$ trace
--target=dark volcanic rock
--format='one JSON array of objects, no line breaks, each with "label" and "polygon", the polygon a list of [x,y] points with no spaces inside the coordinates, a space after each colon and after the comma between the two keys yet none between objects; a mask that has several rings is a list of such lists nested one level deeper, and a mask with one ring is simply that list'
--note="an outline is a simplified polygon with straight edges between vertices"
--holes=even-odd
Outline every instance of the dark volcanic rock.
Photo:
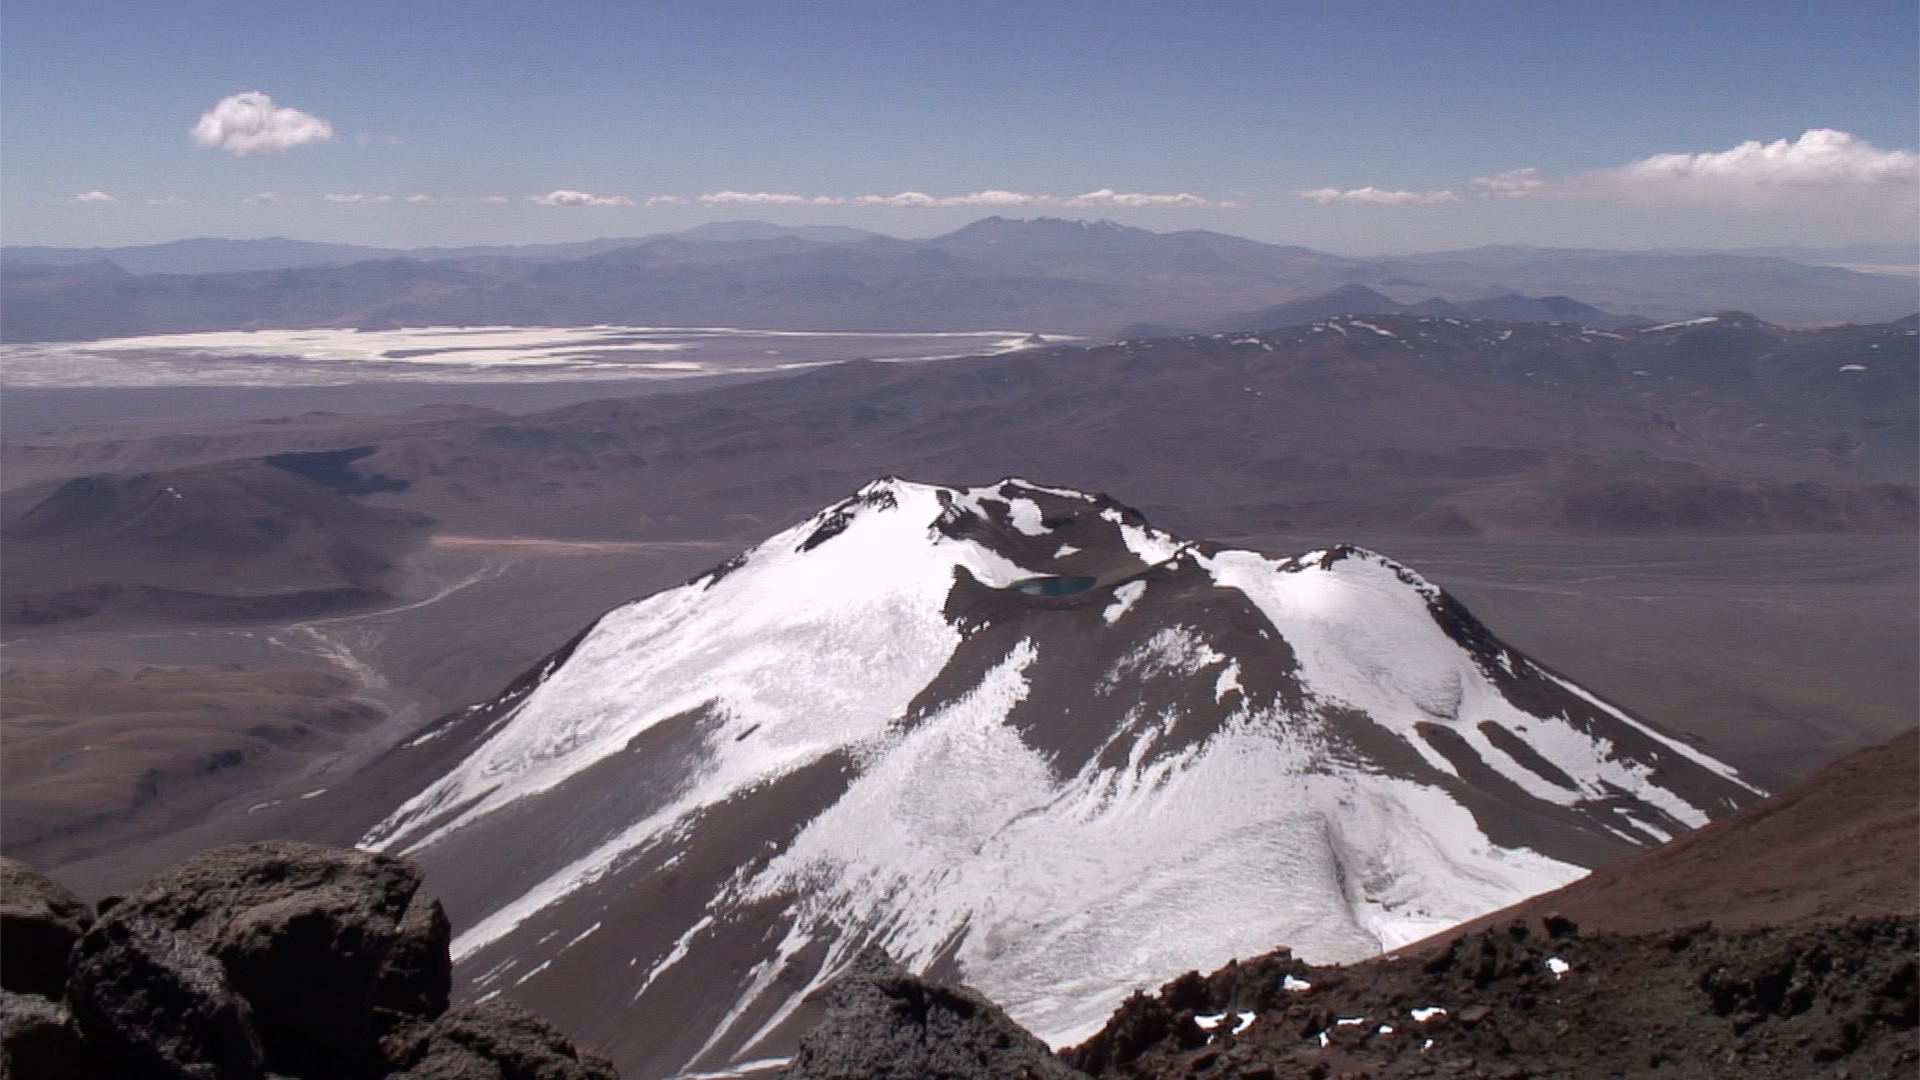
[{"label": "dark volcanic rock", "polygon": [[66,888],[23,863],[0,856],[0,988],[22,994],[32,994],[58,1001],[63,996],[71,948],[93,922],[93,914],[86,904]]},{"label": "dark volcanic rock", "polygon": [[70,1012],[62,1005],[37,995],[0,991],[0,1073],[14,1080],[61,1080],[88,1075],[90,1071],[78,1029]]},{"label": "dark volcanic rock", "polygon": [[451,988],[451,926],[439,900],[416,894],[399,925],[397,938],[388,954],[375,991],[376,1007],[402,1014],[430,1019],[440,1016],[448,1007]]},{"label": "dark volcanic rock", "polygon": [[137,916],[123,916],[101,921],[82,938],[76,950],[67,994],[80,1031],[104,1068],[102,1075],[129,1078],[181,1078],[185,1080],[253,1080],[264,1075],[262,1050],[252,1024],[252,1010],[234,991],[220,964],[185,935],[158,921]]},{"label": "dark volcanic rock", "polygon": [[[417,869],[400,859],[359,851],[285,842],[267,842],[216,849],[166,870],[115,908],[106,921],[147,917],[175,927],[220,960],[235,990],[251,1004],[269,1068],[314,1080],[348,1075],[359,1063],[372,1036],[376,988],[420,879]],[[406,987],[420,978],[397,972],[392,986],[399,997],[421,997]],[[419,968],[432,943],[410,950],[408,968]],[[430,924],[415,930],[415,937],[431,939]]]},{"label": "dark volcanic rock", "polygon": [[[1911,915],[1824,925],[1722,932],[1707,926],[1644,936],[1581,933],[1563,922],[1544,937],[1519,922],[1460,935],[1429,955],[1390,956],[1347,967],[1311,968],[1282,953],[1247,961],[1205,979],[1190,974],[1167,985],[1158,996],[1132,999],[1092,1041],[1062,1056],[1094,1076],[1145,1080],[1207,1076],[1284,1080],[1354,1076],[1380,1080],[1432,1076],[1524,1077],[1581,1080],[1622,1077],[1794,1080],[1814,1076],[1888,1077],[1913,1075],[1920,1064],[1920,979],[1916,973],[1920,933]],[[1209,1014],[1204,1031],[1193,1020],[1201,1009]]]},{"label": "dark volcanic rock", "polygon": [[1046,1045],[1008,1018],[1004,1011],[968,988],[941,986],[912,975],[877,948],[868,947],[842,975],[821,992],[828,1013],[802,1040],[784,1075],[789,1080],[1065,1080],[1080,1075],[1054,1058]]},{"label": "dark volcanic rock", "polygon": [[55,974],[54,996],[64,988],[72,1010],[42,996],[5,991],[0,1017],[1,1075],[23,1080],[111,1077],[117,1080],[370,1080],[399,1074],[414,1080],[619,1080],[610,1061],[575,1047],[548,1022],[514,1005],[494,1000],[449,1010],[451,924],[437,899],[417,894],[419,871],[403,860],[362,851],[266,841],[211,851],[163,872],[131,897],[102,901],[101,915],[71,948],[47,946],[43,923],[72,934],[93,916],[63,888],[17,862],[0,864],[7,890],[9,972],[30,970],[24,958]]},{"label": "dark volcanic rock", "polygon": [[408,1069],[390,1074],[393,1080],[619,1080],[613,1064],[599,1054],[577,1048],[551,1024],[520,1007],[496,998],[451,1009],[413,1046]]}]

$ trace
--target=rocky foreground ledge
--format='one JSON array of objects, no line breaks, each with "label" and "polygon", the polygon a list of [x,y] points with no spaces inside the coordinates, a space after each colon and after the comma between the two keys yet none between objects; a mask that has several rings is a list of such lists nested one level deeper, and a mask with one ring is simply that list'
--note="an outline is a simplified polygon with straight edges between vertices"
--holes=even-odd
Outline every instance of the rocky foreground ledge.
[{"label": "rocky foreground ledge", "polygon": [[293,842],[264,842],[217,849],[165,870],[132,895],[103,901],[96,912],[58,883],[17,861],[0,858],[0,1045],[10,1080],[272,1080],[618,1080],[610,1061],[575,1046],[549,1023],[500,999],[449,1007],[451,927],[437,900],[419,893],[420,871],[402,858]]},{"label": "rocky foreground ledge", "polygon": [[[784,1080],[1166,1080],[1196,1077],[1244,1080],[1395,1080],[1416,1077],[1575,1080],[1621,1077],[1863,1080],[1912,1075],[1920,1064],[1920,928],[1909,914],[1825,924],[1723,931],[1704,925],[1643,935],[1586,932],[1556,916],[1461,932],[1438,946],[1343,967],[1307,965],[1284,950],[1172,981],[1156,995],[1135,994],[1087,1044],[1055,1054],[980,994],[917,977],[872,948],[815,998],[823,1016],[784,1068]],[[419,892],[420,872],[403,858],[309,844],[268,842],[217,849],[165,870],[133,895],[103,900],[96,912],[56,882],[13,860],[0,859],[0,1037],[6,1077],[24,1080],[618,1080],[612,1064],[525,1010],[498,998],[450,1007],[449,923],[437,901]]]},{"label": "rocky foreground ledge", "polygon": [[1611,1080],[1617,1078],[1780,1080],[1872,1080],[1914,1076],[1920,1067],[1920,934],[1912,917],[1895,916],[1824,925],[1721,932],[1705,925],[1653,935],[1590,934],[1557,917],[1461,933],[1433,950],[1342,967],[1307,965],[1284,950],[1169,982],[1157,995],[1134,994],[1091,1041],[1055,1056],[977,994],[917,979],[878,955],[866,955],[824,993],[827,1016],[803,1041],[783,1080],[1294,1080],[1395,1080],[1432,1077],[1483,1080]]}]

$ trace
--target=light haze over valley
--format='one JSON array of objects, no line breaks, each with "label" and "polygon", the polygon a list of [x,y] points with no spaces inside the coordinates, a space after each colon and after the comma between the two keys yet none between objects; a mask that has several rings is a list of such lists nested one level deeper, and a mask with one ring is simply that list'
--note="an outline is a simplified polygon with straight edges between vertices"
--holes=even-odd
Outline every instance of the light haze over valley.
[{"label": "light haze over valley", "polygon": [[1920,1061],[1914,956],[1920,945],[1920,12],[1910,3],[1309,4],[417,3],[92,5],[16,0],[0,33],[0,970],[7,1074],[335,1078],[1234,1078],[1907,1076]]}]

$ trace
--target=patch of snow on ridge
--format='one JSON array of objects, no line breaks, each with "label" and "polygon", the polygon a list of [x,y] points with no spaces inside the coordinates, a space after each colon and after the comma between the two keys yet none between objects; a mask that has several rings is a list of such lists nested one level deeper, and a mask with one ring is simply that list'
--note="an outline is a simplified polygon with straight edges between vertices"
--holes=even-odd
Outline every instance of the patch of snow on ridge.
[{"label": "patch of snow on ridge", "polygon": [[[1438,589],[1382,555],[1355,550],[1323,569],[1302,559],[1278,563],[1252,552],[1224,551],[1200,560],[1219,585],[1241,589],[1296,651],[1303,681],[1322,703],[1355,709],[1399,736],[1436,769],[1453,776],[1455,767],[1418,732],[1418,724],[1436,723],[1452,729],[1490,766],[1534,797],[1561,805],[1609,798],[1615,786],[1690,825],[1705,824],[1708,814],[1660,784],[1653,768],[1617,757],[1614,746],[1579,729],[1566,717],[1537,717],[1514,706],[1474,661],[1433,619],[1425,606]],[[1478,725],[1488,719],[1510,730],[1527,729],[1527,742],[1580,786],[1574,792],[1544,779],[1493,745]],[[1636,728],[1729,779],[1736,779],[1729,767],[1634,723]],[[1552,681],[1613,716],[1633,724],[1618,712],[1563,680]]]},{"label": "patch of snow on ridge", "polygon": [[1114,624],[1144,593],[1147,586],[1145,581],[1135,580],[1124,583],[1113,590],[1113,600],[1102,612],[1103,621],[1108,625]]},{"label": "patch of snow on ridge", "polygon": [[1043,523],[1043,519],[1039,506],[1030,499],[1016,498],[1009,501],[1009,519],[1015,529],[1029,536],[1045,536],[1049,531]]},{"label": "patch of snow on ridge", "polygon": [[1099,683],[1096,692],[1109,693],[1124,677],[1144,682],[1168,677],[1185,678],[1226,661],[1227,657],[1209,646],[1190,629],[1176,626],[1161,630],[1117,662]]}]

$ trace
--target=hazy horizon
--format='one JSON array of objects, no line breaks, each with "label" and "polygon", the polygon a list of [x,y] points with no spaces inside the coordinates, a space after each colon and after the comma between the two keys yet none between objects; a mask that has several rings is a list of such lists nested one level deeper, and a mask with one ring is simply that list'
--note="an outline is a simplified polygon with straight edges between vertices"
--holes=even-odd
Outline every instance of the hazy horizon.
[{"label": "hazy horizon", "polygon": [[[1598,250],[1629,253],[1668,254],[1722,253],[1783,256],[1791,258],[1900,257],[1901,262],[1844,267],[1869,272],[1920,271],[1920,266],[1909,266],[1912,256],[1920,255],[1920,235],[1907,242],[1866,242],[1819,244],[1732,244],[1716,246],[1653,244],[1638,247],[1621,245],[1475,244],[1451,248],[1397,248],[1373,250],[1314,248],[1324,254],[1360,259],[1439,254],[1483,248],[1535,249],[1545,251]],[[202,242],[223,243],[264,243],[337,244],[396,252],[454,251],[469,248],[535,248],[557,243],[603,244],[641,242],[708,226],[837,227],[839,222],[809,222],[802,226],[784,226],[759,218],[732,218],[703,222],[691,227],[644,233],[595,236],[573,241],[545,241],[407,246],[397,247],[275,234],[240,236],[196,235],[124,244],[65,245],[19,243],[7,238],[0,246],[7,251],[42,248],[72,252],[120,250]],[[865,230],[877,236],[912,242],[932,240],[956,230],[916,233]],[[1112,219],[1064,217],[1059,220],[1101,223]],[[1204,230],[1231,236],[1242,235],[1223,229]],[[960,225],[960,229],[987,219],[981,218]],[[1157,233],[1183,231],[1152,229]],[[1034,220],[1015,216],[1012,220]]]},{"label": "hazy horizon", "polygon": [[9,5],[1,52],[0,239],[11,245],[128,246],[202,236],[285,237],[392,248],[547,243],[654,234],[749,216],[787,225],[833,222],[902,237],[935,236],[987,215],[1105,218],[1158,231],[1198,228],[1346,254],[1388,254],[1505,244],[1625,249],[1825,246],[1906,241],[1920,228],[1920,15],[1910,3],[1873,0],[1834,16],[1786,3],[1612,4],[1597,8],[1470,1],[1445,12],[1401,2],[1370,6],[985,4],[941,12],[856,2],[814,9],[747,1],[664,12],[593,4],[333,4],[322,21],[300,10],[197,0],[161,9],[113,9],[27,0]]}]

